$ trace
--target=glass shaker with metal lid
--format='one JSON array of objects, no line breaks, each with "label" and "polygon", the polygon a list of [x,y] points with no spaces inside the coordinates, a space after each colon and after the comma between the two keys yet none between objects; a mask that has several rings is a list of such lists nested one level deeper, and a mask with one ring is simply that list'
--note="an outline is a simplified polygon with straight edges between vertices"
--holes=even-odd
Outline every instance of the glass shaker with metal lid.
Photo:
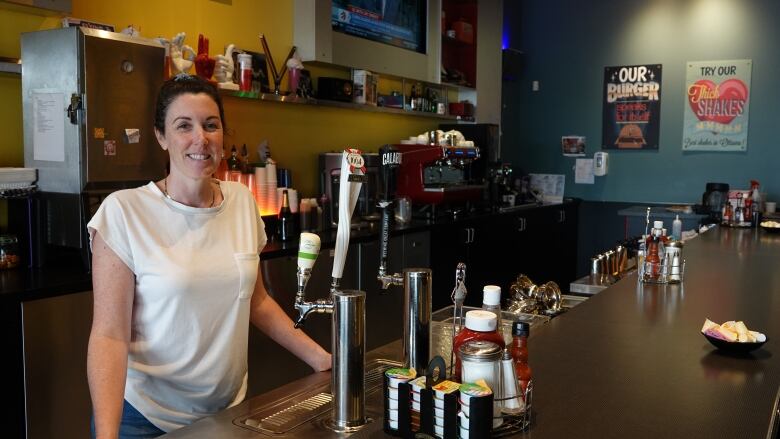
[{"label": "glass shaker with metal lid", "polygon": [[500,401],[497,399],[503,394],[501,388],[501,365],[500,361],[502,356],[503,348],[497,344],[489,341],[479,340],[474,340],[462,344],[459,349],[459,353],[462,363],[461,379],[463,383],[473,383],[480,379],[485,381],[488,386],[496,397],[493,410],[494,414],[493,425],[495,427],[500,426],[502,422],[500,415],[501,411]]}]

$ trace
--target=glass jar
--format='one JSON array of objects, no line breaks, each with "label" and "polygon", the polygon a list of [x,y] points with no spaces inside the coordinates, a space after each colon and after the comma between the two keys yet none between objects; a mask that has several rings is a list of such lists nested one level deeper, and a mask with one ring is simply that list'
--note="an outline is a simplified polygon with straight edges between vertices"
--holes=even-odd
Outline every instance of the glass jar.
[{"label": "glass jar", "polygon": [[501,426],[503,421],[501,414],[501,401],[500,399],[503,394],[503,390],[501,386],[501,360],[503,349],[497,344],[489,341],[477,340],[472,340],[461,345],[458,351],[460,357],[462,361],[462,370],[461,379],[463,383],[475,383],[479,380],[484,380],[487,385],[492,391],[494,395],[493,410],[493,428]]},{"label": "glass jar", "polygon": [[10,269],[18,267],[19,263],[19,249],[18,240],[15,235],[0,235],[0,269]]}]

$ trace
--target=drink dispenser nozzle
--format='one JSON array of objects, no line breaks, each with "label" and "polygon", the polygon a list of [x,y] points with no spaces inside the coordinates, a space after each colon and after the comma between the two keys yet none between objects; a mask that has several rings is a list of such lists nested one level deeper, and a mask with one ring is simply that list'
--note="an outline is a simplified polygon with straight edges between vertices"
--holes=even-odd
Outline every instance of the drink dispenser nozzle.
[{"label": "drink dispenser nozzle", "polygon": [[386,145],[380,148],[379,154],[381,160],[380,173],[380,177],[382,184],[382,196],[379,202],[379,206],[382,211],[381,222],[380,245],[380,263],[377,277],[381,284],[381,290],[384,291],[391,285],[402,285],[404,279],[398,274],[387,274],[388,243],[391,220],[394,214],[393,197],[395,190],[396,172],[401,163],[402,155],[400,152],[390,145]]},{"label": "drink dispenser nozzle", "polygon": [[297,289],[295,301],[295,307],[300,313],[295,325],[296,328],[302,326],[307,314],[311,312],[313,307],[309,304],[307,306],[305,295],[305,289],[311,275],[311,271],[317,258],[321,245],[321,241],[318,235],[311,233],[301,233],[299,242],[299,246],[297,270]]}]

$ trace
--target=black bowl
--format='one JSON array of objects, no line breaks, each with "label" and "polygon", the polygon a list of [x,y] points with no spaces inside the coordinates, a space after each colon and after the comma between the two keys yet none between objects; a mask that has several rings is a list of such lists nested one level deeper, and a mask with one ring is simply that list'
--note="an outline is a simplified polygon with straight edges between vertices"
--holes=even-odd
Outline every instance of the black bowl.
[{"label": "black bowl", "polygon": [[719,338],[713,337],[705,333],[701,333],[709,342],[722,351],[737,354],[746,354],[759,348],[765,344],[768,338],[762,342],[730,342]]}]

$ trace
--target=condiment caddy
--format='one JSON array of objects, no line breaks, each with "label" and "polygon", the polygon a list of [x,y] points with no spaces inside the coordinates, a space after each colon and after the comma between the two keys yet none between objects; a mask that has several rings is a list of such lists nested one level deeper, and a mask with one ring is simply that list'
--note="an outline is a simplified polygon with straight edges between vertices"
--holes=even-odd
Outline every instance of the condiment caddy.
[{"label": "condiment caddy", "polygon": [[[427,374],[417,377],[414,369],[391,368],[384,373],[384,432],[390,435],[405,438],[413,438],[420,433],[444,439],[469,439],[507,436],[526,430],[530,425],[533,386],[531,382],[522,395],[514,394],[503,398],[500,383],[496,384],[498,396],[484,379],[479,379],[475,382],[459,383],[445,378],[445,365],[442,357],[435,357],[427,369]],[[510,401],[519,399],[522,403],[522,409],[509,412],[501,409]],[[504,380],[503,374],[499,372],[497,379]]]},{"label": "condiment caddy", "polygon": [[683,242],[670,239],[666,236],[662,221],[655,221],[653,227],[640,244],[638,260],[638,278],[639,282],[660,284],[675,283],[681,283],[684,277],[685,261],[682,256]]}]

